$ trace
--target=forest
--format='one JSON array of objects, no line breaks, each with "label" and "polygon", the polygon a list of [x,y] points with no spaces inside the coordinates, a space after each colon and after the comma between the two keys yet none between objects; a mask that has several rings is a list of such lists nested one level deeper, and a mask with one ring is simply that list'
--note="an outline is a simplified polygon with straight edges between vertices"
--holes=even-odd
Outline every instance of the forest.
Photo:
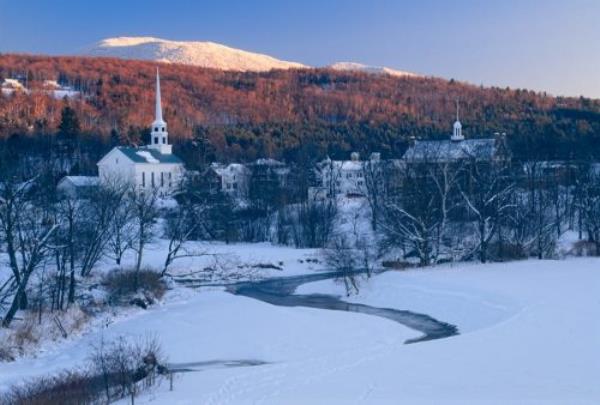
[{"label": "forest", "polygon": [[[561,97],[520,89],[487,87],[430,77],[398,77],[322,69],[278,70],[264,73],[220,71],[190,66],[105,58],[61,57],[3,54],[0,58],[0,82],[7,78],[19,79],[28,90],[3,94],[0,98],[0,140],[11,154],[22,151],[60,154],[67,148],[75,148],[81,161],[75,172],[92,173],[97,159],[115,144],[141,144],[146,142],[147,127],[153,118],[153,81],[156,65],[160,67],[163,90],[163,106],[175,152],[192,168],[214,160],[247,162],[260,157],[272,157],[292,163],[307,156],[315,160],[328,156],[346,159],[350,151],[381,152],[383,158],[400,158],[410,139],[437,139],[449,136],[455,113],[455,101],[460,100],[462,121],[467,138],[491,137],[496,132],[505,132],[514,158],[521,160],[597,160],[600,156],[600,100]],[[58,99],[41,90],[45,80],[54,80],[79,92],[76,97]]]}]

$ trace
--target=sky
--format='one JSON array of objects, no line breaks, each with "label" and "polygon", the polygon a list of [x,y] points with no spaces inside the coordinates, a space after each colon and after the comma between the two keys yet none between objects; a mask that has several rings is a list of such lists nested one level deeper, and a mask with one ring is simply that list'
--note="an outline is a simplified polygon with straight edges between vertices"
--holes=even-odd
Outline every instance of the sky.
[{"label": "sky", "polygon": [[152,36],[174,40],[207,40],[250,51],[265,53],[278,58],[319,66],[341,61],[350,61],[383,66],[478,84],[546,91],[551,94],[600,98],[600,0],[412,0],[211,0],[0,0],[0,53],[16,52],[54,54],[73,54],[87,45],[104,38],[118,36]]}]

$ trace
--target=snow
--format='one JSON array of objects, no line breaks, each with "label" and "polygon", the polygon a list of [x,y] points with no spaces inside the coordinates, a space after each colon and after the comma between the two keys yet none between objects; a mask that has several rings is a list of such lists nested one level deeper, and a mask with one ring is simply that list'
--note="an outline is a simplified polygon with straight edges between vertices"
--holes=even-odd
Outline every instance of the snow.
[{"label": "snow", "polygon": [[151,163],[155,164],[160,163],[157,159],[154,158],[150,152],[144,151],[139,151],[135,153],[145,159],[148,163]]},{"label": "snow", "polygon": [[[205,287],[196,291],[176,285],[159,304],[146,311],[134,308],[95,319],[83,331],[64,341],[48,343],[37,354],[0,365],[0,390],[26,379],[86,364],[91,348],[101,338],[157,336],[170,363],[249,360],[267,363],[250,367],[204,366],[199,371],[176,375],[173,393],[165,384],[137,399],[138,404],[225,404],[254,403],[273,404],[392,403],[547,404],[593,404],[600,402],[600,386],[596,383],[600,370],[600,321],[597,315],[600,305],[600,260],[593,258],[573,258],[559,261],[527,261],[493,264],[449,264],[432,268],[385,272],[361,283],[360,294],[343,299],[367,305],[408,310],[423,313],[458,326],[460,336],[408,345],[402,343],[421,334],[387,319],[362,314],[297,307],[279,307],[225,292],[222,287]],[[248,278],[290,276],[324,270],[317,250],[285,248],[268,244],[232,244],[197,242],[189,248],[219,255],[224,267],[245,273]],[[170,272],[176,277],[188,277],[191,272],[214,264],[214,256],[190,257],[175,262]],[[328,280],[301,285],[295,293],[344,295],[343,285]],[[144,264],[159,269],[164,259],[166,240],[154,241],[144,258]],[[349,213],[358,202],[351,200],[341,206]],[[254,265],[269,263],[281,267],[254,269]],[[114,265],[106,261],[98,271],[110,270]],[[134,258],[128,254],[125,266]]]},{"label": "snow", "polygon": [[344,71],[355,71],[373,74],[385,74],[398,77],[418,77],[419,75],[409,72],[394,69],[386,67],[365,65],[360,63],[350,62],[338,62],[327,66],[330,68],[335,70]]},{"label": "snow", "polygon": [[[82,49],[79,54],[89,56],[112,57],[127,59],[149,60],[167,63],[177,63],[231,71],[268,71],[274,69],[302,69],[311,67],[301,63],[280,60],[268,55],[251,52],[208,41],[175,41],[152,37],[115,37],[101,40]],[[325,67],[341,71],[357,71],[378,75],[385,74],[398,77],[419,77],[417,74],[386,67],[372,66],[351,62],[338,62]]]},{"label": "snow", "polygon": [[119,57],[117,58],[151,60],[165,62],[186,64],[225,70],[242,71],[266,71],[278,69],[302,68],[306,66],[298,63],[279,60],[267,55],[249,52],[210,42],[186,41],[173,41],[151,37],[116,37],[102,40],[84,49],[81,53],[90,56]]},{"label": "snow", "polygon": [[99,177],[95,176],[66,176],[62,179],[70,181],[74,186],[79,187],[90,187],[97,186],[99,183]]},{"label": "snow", "polygon": [[[216,348],[209,358],[254,358],[270,361],[269,365],[250,368],[210,370],[182,375],[176,382],[174,393],[163,389],[143,397],[139,403],[165,403],[176,404],[199,403],[419,403],[519,404],[548,403],[591,404],[600,402],[600,387],[597,383],[600,368],[598,342],[600,338],[600,322],[598,318],[600,275],[597,258],[564,261],[529,261],[517,263],[482,265],[463,265],[444,268],[387,273],[379,276],[354,301],[399,308],[428,310],[435,316],[447,316],[461,327],[462,334],[452,338],[409,345],[401,343],[414,332],[392,322],[363,315],[294,308],[277,308],[235,297],[219,303],[228,307],[216,309],[207,301],[204,323],[208,330],[194,340],[198,346]],[[302,292],[341,292],[341,288],[330,282],[320,282],[301,288]],[[223,338],[231,349],[220,347]],[[236,301],[245,306],[236,310]],[[181,336],[174,340],[180,342],[186,338]]]}]

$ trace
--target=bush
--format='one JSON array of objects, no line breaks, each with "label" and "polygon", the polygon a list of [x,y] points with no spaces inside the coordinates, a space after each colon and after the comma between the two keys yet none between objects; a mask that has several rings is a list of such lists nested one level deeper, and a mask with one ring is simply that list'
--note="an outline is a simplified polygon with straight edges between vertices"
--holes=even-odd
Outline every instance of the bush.
[{"label": "bush", "polygon": [[597,243],[585,240],[578,240],[573,246],[570,252],[572,255],[581,257],[586,256],[595,257],[600,255],[600,252],[598,252]]},{"label": "bush", "polygon": [[166,286],[159,273],[149,269],[143,269],[137,272],[133,269],[126,269],[124,270],[114,270],[105,276],[103,280],[103,284],[106,289],[108,296],[108,302],[113,305],[134,304],[143,307],[150,305],[157,299],[161,299],[166,291]]},{"label": "bush", "polygon": [[75,371],[66,371],[55,376],[38,378],[25,383],[14,386],[4,393],[0,394],[0,405],[44,405],[48,404],[77,405],[109,403],[125,397],[134,397],[142,390],[147,389],[155,384],[160,376],[166,374],[170,371],[164,367],[159,343],[154,339],[149,339],[139,342],[130,342],[121,337],[114,341],[107,344],[101,342],[95,349],[89,360],[89,367]]}]

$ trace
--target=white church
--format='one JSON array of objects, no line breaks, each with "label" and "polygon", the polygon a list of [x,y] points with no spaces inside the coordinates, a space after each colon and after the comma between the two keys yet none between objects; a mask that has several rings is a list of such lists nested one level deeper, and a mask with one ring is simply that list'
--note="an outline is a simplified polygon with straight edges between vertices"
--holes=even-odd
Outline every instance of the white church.
[{"label": "white church", "polygon": [[162,195],[166,195],[174,191],[181,182],[184,172],[184,166],[182,161],[172,153],[172,147],[168,139],[167,125],[162,116],[160,81],[159,73],[157,68],[156,85],[155,120],[152,124],[150,145],[140,147],[116,146],[97,163],[99,172],[100,182],[105,184],[117,180],[134,185],[141,190],[155,190]]}]

